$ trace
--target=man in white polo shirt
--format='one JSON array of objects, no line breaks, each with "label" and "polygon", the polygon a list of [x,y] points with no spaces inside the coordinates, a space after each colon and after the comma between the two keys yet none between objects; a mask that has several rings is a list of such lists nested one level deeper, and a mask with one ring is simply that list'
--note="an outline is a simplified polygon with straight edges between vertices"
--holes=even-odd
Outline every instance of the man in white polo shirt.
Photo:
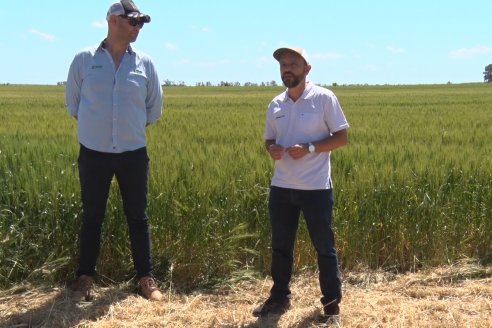
[{"label": "man in white polo shirt", "polygon": [[253,311],[253,315],[261,317],[271,314],[280,315],[290,308],[291,293],[289,286],[292,273],[294,246],[301,210],[304,216],[310,236],[318,256],[319,279],[322,296],[323,313],[320,319],[327,324],[339,324],[339,304],[342,297],[341,282],[334,236],[332,229],[333,185],[331,178],[330,151],[347,144],[348,137],[347,132],[349,125],[334,93],[327,89],[317,86],[305,80],[311,69],[305,50],[300,48],[279,48],[273,54],[274,58],[279,61],[281,77],[287,90],[274,98],[268,108],[264,135],[266,149],[275,162],[274,175],[271,182],[269,201],[269,213],[272,230],[272,258],[271,271],[273,282],[269,298],[261,305]]}]

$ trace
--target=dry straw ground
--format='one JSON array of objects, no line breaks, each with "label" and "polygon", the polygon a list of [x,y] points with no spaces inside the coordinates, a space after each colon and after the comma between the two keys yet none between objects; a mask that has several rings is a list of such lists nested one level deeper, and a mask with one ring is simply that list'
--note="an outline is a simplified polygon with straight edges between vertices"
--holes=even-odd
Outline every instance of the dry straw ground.
[{"label": "dry straw ground", "polygon": [[[0,292],[0,327],[205,327],[312,327],[319,310],[318,301],[319,294],[315,273],[300,273],[293,282],[293,308],[276,322],[258,321],[250,315],[253,308],[267,294],[271,280],[258,280],[225,285],[208,292],[203,291],[183,294],[167,289],[164,302],[152,303],[133,294],[128,284],[110,287],[97,287],[97,297],[94,301],[77,304],[70,299],[70,293],[64,288],[38,288],[31,286],[21,286]],[[398,274],[362,270],[344,273],[344,299],[342,303],[342,327],[492,327],[492,266],[484,267],[468,261],[454,265],[426,270],[410,274]]]}]

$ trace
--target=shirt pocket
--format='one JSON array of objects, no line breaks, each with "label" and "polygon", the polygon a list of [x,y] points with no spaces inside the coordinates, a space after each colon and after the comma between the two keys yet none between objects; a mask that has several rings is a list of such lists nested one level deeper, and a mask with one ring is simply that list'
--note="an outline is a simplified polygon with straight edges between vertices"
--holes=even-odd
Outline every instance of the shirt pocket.
[{"label": "shirt pocket", "polygon": [[135,72],[131,72],[127,74],[122,86],[123,96],[128,104],[132,104],[136,107],[142,110],[145,110],[145,100],[147,96],[147,79],[145,75],[141,73]]},{"label": "shirt pocket", "polygon": [[146,86],[147,78],[145,74],[138,72],[130,72],[127,77],[127,81],[128,85],[130,88],[133,87],[142,88]]}]

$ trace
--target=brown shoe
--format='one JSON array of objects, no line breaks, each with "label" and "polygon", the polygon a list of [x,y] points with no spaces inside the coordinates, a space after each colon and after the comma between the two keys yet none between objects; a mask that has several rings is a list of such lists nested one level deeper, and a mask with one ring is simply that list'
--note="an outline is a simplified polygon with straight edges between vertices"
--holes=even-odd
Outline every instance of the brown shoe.
[{"label": "brown shoe", "polygon": [[139,279],[139,294],[148,299],[151,301],[161,301],[163,297],[162,293],[160,292],[154,279],[150,276],[146,276]]},{"label": "brown shoe", "polygon": [[88,301],[92,300],[93,296],[91,292],[92,292],[92,288],[94,283],[94,279],[92,276],[84,275],[80,275],[76,280],[71,287],[71,288],[73,292],[73,298],[79,301],[83,300]]}]

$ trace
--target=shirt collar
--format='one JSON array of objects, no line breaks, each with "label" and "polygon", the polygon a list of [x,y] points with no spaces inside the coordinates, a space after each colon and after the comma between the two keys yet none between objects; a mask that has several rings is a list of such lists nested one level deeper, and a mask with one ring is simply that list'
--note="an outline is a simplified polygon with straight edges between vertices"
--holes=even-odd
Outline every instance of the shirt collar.
[{"label": "shirt collar", "polygon": [[[104,39],[100,44],[98,48],[98,49],[102,49],[104,48],[105,50],[106,46],[106,39]],[[131,46],[132,45],[128,45],[127,51],[129,54],[133,54],[134,52]]]},{"label": "shirt collar", "polygon": [[[299,99],[308,99],[312,97],[312,92],[311,92],[313,87],[312,83],[308,81],[306,81],[306,86],[302,94]],[[284,96],[283,101],[286,102],[291,101],[291,100],[288,94],[288,89],[284,92]]]}]

